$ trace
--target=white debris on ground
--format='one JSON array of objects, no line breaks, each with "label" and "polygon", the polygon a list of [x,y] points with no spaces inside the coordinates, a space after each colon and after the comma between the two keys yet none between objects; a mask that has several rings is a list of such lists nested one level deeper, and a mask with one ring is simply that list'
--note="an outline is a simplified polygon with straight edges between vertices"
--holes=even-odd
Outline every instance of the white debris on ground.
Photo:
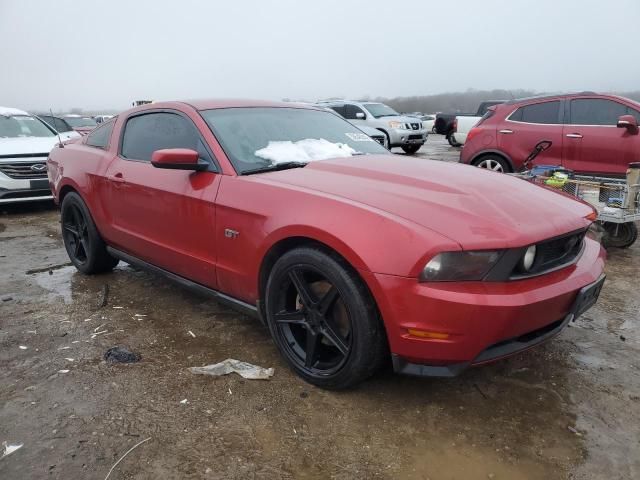
[{"label": "white debris on ground", "polygon": [[201,367],[190,367],[189,371],[195,374],[201,374],[215,376],[222,376],[234,372],[246,379],[252,379],[267,380],[274,375],[274,368],[265,368],[248,363],[233,359],[227,359],[222,362]]},{"label": "white debris on ground", "polygon": [[3,448],[2,455],[0,459],[2,459],[7,456],[14,452],[23,447],[23,444],[9,444],[6,441],[2,443]]},{"label": "white debris on ground", "polygon": [[274,164],[288,162],[306,162],[331,158],[352,156],[356,151],[347,144],[339,143],[333,143],[321,138],[322,139],[306,139],[295,142],[287,141],[270,141],[267,147],[260,149],[255,152],[255,156],[272,161]]}]

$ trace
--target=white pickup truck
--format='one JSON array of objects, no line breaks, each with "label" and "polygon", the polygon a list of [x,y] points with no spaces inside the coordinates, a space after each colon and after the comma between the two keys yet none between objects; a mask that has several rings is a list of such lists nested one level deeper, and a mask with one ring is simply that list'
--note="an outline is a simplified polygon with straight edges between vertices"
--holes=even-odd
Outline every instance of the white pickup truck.
[{"label": "white pickup truck", "polygon": [[452,130],[449,136],[449,143],[453,146],[460,146],[464,145],[468,133],[480,120],[487,112],[491,106],[497,105],[505,102],[505,100],[498,100],[494,101],[490,101],[482,102],[479,107],[476,115],[457,115],[453,121]]}]

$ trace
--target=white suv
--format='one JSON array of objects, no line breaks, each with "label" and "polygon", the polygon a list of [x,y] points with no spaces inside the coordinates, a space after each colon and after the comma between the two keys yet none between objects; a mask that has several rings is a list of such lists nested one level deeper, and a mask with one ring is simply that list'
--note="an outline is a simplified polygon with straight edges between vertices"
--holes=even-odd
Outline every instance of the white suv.
[{"label": "white suv", "polygon": [[[50,151],[59,141],[56,132],[48,125],[38,118],[20,110],[12,108],[0,107],[0,204],[7,203],[48,199],[52,198],[47,176],[46,160]],[[75,131],[65,134],[59,134],[62,141],[79,136]]]},{"label": "white suv", "polygon": [[319,106],[330,108],[352,123],[357,126],[363,125],[377,129],[386,135],[389,148],[400,147],[408,154],[415,154],[427,140],[428,132],[423,126],[421,120],[414,117],[401,115],[386,105],[378,102],[362,102],[346,100],[329,100],[318,102]]}]

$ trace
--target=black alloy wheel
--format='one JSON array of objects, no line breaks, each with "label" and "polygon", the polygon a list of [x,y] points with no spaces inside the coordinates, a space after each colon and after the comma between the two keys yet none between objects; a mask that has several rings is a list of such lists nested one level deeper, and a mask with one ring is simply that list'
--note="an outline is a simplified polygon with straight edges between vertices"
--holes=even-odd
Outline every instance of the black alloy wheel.
[{"label": "black alloy wheel", "polygon": [[377,310],[368,292],[360,280],[340,262],[321,251],[309,248],[300,248],[283,255],[274,265],[267,284],[266,299],[267,318],[272,335],[279,349],[291,367],[307,381],[321,387],[335,389],[351,387],[365,379],[375,371],[385,357],[384,352],[385,346],[383,328],[377,314]]},{"label": "black alloy wheel", "polygon": [[117,265],[118,261],[107,252],[106,246],[98,231],[86,205],[80,196],[74,192],[70,192],[64,198],[61,205],[61,222],[62,236],[65,247],[71,261],[80,272],[87,274],[100,273],[110,271]]},{"label": "black alloy wheel", "polygon": [[87,223],[77,205],[69,205],[63,217],[62,227],[63,238],[66,246],[68,246],[68,252],[71,259],[82,265],[87,262],[89,249],[89,236]]}]

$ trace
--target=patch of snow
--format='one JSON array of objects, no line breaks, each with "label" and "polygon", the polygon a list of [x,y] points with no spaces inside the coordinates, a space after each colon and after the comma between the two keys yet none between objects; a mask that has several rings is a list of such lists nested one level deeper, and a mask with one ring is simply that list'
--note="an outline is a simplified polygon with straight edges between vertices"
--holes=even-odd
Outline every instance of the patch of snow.
[{"label": "patch of snow", "polygon": [[319,139],[304,139],[296,142],[286,141],[270,141],[267,147],[260,149],[255,152],[255,156],[271,161],[275,164],[287,162],[307,162],[339,157],[349,157],[357,152],[347,144],[330,142],[321,138]]}]

